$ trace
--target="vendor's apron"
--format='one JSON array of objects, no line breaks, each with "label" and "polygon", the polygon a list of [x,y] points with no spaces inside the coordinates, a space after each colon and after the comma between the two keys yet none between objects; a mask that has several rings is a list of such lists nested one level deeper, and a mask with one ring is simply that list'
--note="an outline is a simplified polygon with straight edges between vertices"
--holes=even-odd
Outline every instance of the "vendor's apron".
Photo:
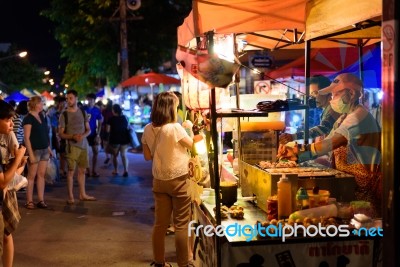
[{"label": "vendor's apron", "polygon": [[354,176],[357,186],[355,194],[357,200],[362,200],[371,202],[372,205],[377,213],[380,214],[381,207],[382,191],[382,175],[378,168],[375,168],[378,170],[373,172],[367,169],[364,165],[360,163],[355,154],[351,146],[343,146],[338,148],[333,151],[332,159],[333,167],[340,171],[345,172]]}]

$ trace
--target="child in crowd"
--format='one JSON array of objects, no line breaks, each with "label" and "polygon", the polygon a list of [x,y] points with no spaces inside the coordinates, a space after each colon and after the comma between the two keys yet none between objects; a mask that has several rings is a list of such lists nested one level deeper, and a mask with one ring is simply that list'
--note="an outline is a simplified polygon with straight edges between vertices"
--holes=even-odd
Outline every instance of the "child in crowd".
[{"label": "child in crowd", "polygon": [[[4,267],[9,267],[13,266],[14,248],[13,239],[11,233],[18,224],[20,217],[15,190],[13,184],[20,187],[24,184],[20,175],[25,167],[26,159],[24,156],[26,149],[22,146],[18,147],[16,138],[13,132],[13,124],[12,119],[14,115],[14,111],[13,107],[3,100],[0,100],[0,163],[0,199],[2,211],[0,215],[0,255],[2,255],[2,262]],[[25,177],[25,186],[27,182]],[[12,182],[11,187],[9,184]]]}]

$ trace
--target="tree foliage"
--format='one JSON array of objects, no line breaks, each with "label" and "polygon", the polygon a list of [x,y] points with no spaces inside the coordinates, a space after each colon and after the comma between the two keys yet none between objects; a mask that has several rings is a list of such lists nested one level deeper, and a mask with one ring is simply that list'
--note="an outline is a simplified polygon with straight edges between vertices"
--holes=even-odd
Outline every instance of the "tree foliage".
[{"label": "tree foliage", "polygon": [[2,60],[0,63],[0,81],[6,86],[6,90],[8,94],[15,91],[19,91],[25,88],[40,90],[47,89],[48,86],[43,83],[44,75],[40,71],[36,65],[31,64],[27,58],[20,58],[17,56],[12,56],[18,53],[13,46],[8,53],[0,53],[0,58],[13,57],[8,59]]},{"label": "tree foliage", "polygon": [[[119,16],[119,1],[103,0],[86,1],[82,0],[50,0],[51,6],[42,13],[55,24],[55,37],[61,44],[61,56],[67,60],[67,64],[63,81],[82,93],[104,85],[114,86],[120,82],[121,70],[118,64],[118,53],[120,49]],[[145,68],[157,69],[163,62],[172,58],[173,52],[176,47],[176,30],[190,10],[191,0],[142,0],[140,9],[133,11],[128,11],[128,50],[130,70],[132,76],[138,69]],[[137,18],[132,20],[129,18]]]}]

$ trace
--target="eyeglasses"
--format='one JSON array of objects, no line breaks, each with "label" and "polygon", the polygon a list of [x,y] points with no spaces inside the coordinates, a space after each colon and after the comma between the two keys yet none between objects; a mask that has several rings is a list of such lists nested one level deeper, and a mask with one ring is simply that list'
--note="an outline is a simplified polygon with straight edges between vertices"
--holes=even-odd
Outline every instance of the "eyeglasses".
[{"label": "eyeglasses", "polygon": [[310,96],[314,97],[318,96],[319,92],[317,91],[311,91],[310,94]]}]

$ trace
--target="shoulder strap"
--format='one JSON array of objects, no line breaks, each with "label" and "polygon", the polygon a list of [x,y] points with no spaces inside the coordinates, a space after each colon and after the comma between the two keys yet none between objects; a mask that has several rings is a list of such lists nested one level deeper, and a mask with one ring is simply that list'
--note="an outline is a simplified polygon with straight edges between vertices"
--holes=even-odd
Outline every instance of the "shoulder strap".
[{"label": "shoulder strap", "polygon": [[153,157],[155,154],[155,152],[158,142],[159,135],[161,131],[163,126],[162,125],[156,134],[153,126],[152,130],[153,132],[155,137],[153,145],[151,149],[151,153]]},{"label": "shoulder strap", "polygon": [[83,118],[84,118],[83,122],[84,126],[85,131],[86,129],[86,124],[85,126],[86,120],[86,113],[84,109],[82,108],[80,108],[80,109],[82,113]]},{"label": "shoulder strap", "polygon": [[84,120],[86,120],[86,113],[84,109],[82,108],[79,109],[81,110]]},{"label": "shoulder strap", "polygon": [[67,132],[68,117],[68,113],[67,110],[64,110],[62,114],[64,117],[64,122],[65,126],[64,129],[64,133]]}]

